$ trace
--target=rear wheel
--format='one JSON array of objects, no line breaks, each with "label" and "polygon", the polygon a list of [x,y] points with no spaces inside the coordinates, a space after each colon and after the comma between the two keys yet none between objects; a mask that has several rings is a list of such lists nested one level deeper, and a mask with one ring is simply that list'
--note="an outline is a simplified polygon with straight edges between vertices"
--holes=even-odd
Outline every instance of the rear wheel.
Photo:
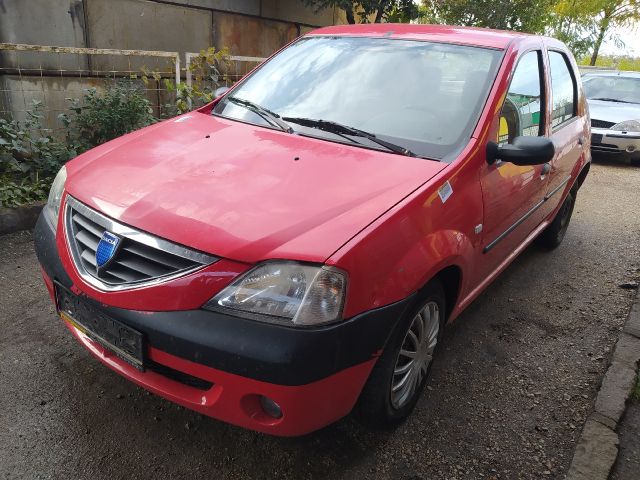
[{"label": "rear wheel", "polygon": [[559,246],[562,242],[566,233],[573,211],[575,203],[576,192],[570,191],[551,224],[544,230],[536,240],[537,243],[548,249],[553,249]]},{"label": "rear wheel", "polygon": [[399,322],[382,354],[378,360],[362,392],[356,407],[356,414],[362,422],[371,427],[384,428],[394,427],[403,421],[413,410],[426,384],[435,351],[442,335],[445,315],[445,296],[440,282],[434,280],[427,285],[420,296],[420,300]]}]

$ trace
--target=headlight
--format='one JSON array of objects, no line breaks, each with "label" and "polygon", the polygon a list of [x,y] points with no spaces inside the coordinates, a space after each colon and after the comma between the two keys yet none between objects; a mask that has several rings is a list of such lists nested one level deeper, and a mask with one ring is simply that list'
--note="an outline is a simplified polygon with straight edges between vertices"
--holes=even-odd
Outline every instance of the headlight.
[{"label": "headlight", "polygon": [[45,213],[49,218],[51,224],[55,227],[57,223],[60,208],[61,200],[64,190],[64,186],[67,178],[66,167],[64,165],[57,174],[51,186],[47,203],[45,207]]},{"label": "headlight", "polygon": [[616,124],[609,128],[612,130],[631,132],[640,132],[640,120],[628,120]]},{"label": "headlight", "polygon": [[274,262],[258,265],[222,291],[203,307],[212,310],[232,312],[239,316],[268,322],[294,326],[310,326],[330,323],[341,319],[346,287],[346,275],[341,271],[332,267],[308,265],[294,262]]}]

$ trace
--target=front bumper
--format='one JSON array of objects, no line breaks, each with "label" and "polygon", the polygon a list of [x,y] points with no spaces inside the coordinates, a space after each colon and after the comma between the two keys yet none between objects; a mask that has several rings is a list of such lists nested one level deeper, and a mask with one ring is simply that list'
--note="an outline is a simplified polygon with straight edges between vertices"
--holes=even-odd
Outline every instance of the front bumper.
[{"label": "front bumper", "polygon": [[[145,371],[139,371],[92,340],[71,324],[65,323],[77,339],[103,363],[137,384],[165,398],[206,415],[243,427],[271,434],[289,436],[301,435],[321,428],[348,414],[353,407],[390,333],[412,298],[368,312],[335,325],[308,329],[298,329],[262,323],[199,309],[176,311],[141,311],[107,305],[98,295],[93,298],[87,285],[78,285],[82,281],[75,273],[66,271],[58,251],[62,242],[57,243],[53,228],[41,214],[35,229],[35,246],[49,292],[55,302],[54,281],[86,299],[103,313],[142,333],[146,343]],[[282,417],[277,419],[267,415],[260,405],[260,395],[278,402],[282,410]],[[158,286],[143,289],[151,291]]]},{"label": "front bumper", "polygon": [[640,133],[636,132],[627,133],[618,131],[614,131],[610,129],[592,128],[591,149],[593,154],[632,160],[640,159]]}]

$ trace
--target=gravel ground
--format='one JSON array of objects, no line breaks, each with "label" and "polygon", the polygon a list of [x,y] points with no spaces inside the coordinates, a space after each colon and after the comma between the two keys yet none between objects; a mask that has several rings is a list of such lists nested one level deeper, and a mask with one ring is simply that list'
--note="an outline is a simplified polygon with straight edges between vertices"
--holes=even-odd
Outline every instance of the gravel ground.
[{"label": "gravel ground", "polygon": [[0,450],[0,478],[48,478],[115,479],[207,477],[212,478],[392,478],[396,479],[563,478],[584,422],[591,409],[612,349],[636,292],[618,286],[640,278],[640,168],[618,165],[595,164],[579,195],[574,216],[563,245],[551,254],[531,246],[448,330],[428,388],[409,421],[394,432],[370,432],[349,417],[315,434],[296,439],[274,438],[233,427],[191,412],[149,394],[102,366],[74,341],[55,313],[41,281],[29,232],[0,237]]}]

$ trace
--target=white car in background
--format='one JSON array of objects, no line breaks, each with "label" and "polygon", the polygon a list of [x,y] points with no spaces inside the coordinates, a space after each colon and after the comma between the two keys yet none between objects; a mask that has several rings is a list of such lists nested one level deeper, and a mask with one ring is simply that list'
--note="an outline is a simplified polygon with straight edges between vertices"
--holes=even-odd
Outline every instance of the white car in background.
[{"label": "white car in background", "polygon": [[623,159],[635,164],[640,164],[640,72],[603,71],[586,73],[582,78],[585,93],[589,106],[592,130],[591,150],[595,157],[606,157]]}]

